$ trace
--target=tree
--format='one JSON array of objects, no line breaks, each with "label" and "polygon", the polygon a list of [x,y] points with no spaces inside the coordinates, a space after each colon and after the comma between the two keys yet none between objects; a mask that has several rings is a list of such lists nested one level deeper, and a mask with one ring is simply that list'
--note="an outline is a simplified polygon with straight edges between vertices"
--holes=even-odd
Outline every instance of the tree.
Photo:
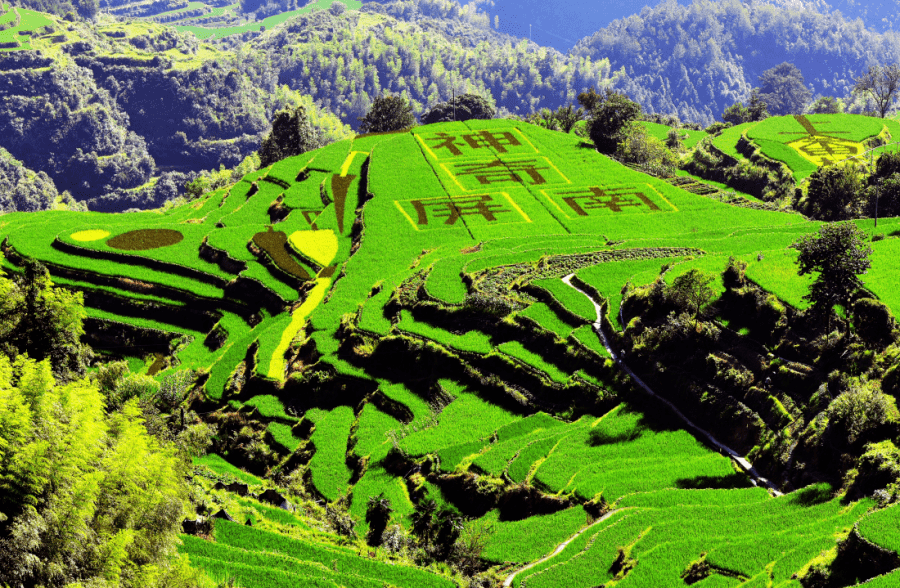
[{"label": "tree", "polygon": [[853,294],[862,286],[859,276],[866,273],[871,265],[869,257],[872,251],[864,242],[865,234],[855,224],[849,223],[827,224],[820,227],[817,233],[804,235],[790,246],[800,252],[796,261],[800,276],[817,272],[818,274],[804,298],[810,301],[815,311],[828,317],[830,331],[830,320],[835,305],[840,304],[847,308]]},{"label": "tree", "polygon": [[460,121],[475,119],[491,119],[496,115],[496,111],[489,101],[481,96],[469,93],[456,96],[449,101],[437,104],[422,116],[422,124],[431,124],[439,122]]},{"label": "tree", "polygon": [[577,123],[584,119],[585,110],[580,107],[575,111],[573,105],[570,104],[565,107],[560,106],[553,115],[554,119],[562,131],[566,133],[570,133]]},{"label": "tree", "polygon": [[372,546],[376,546],[381,544],[381,538],[386,528],[393,510],[390,499],[385,496],[383,492],[376,496],[370,496],[367,503],[366,521],[370,526],[367,539],[368,544]]},{"label": "tree", "polygon": [[591,113],[598,104],[604,100],[603,95],[597,93],[593,86],[589,90],[578,94],[577,99],[580,105],[584,108],[586,112]]},{"label": "tree", "polygon": [[805,85],[802,73],[793,63],[785,62],[766,71],[759,77],[760,87],[760,99],[765,102],[770,112],[775,115],[798,114],[802,112],[805,105],[809,102],[811,94]]},{"label": "tree", "polygon": [[860,166],[852,162],[839,165],[830,165],[819,168],[810,176],[807,194],[798,201],[796,208],[804,214],[818,220],[831,221],[845,220],[857,215],[864,202],[865,181]]},{"label": "tree", "polygon": [[433,530],[438,510],[438,505],[434,499],[428,499],[418,502],[410,516],[412,524],[412,533],[426,541],[429,541]]},{"label": "tree", "polygon": [[678,161],[677,157],[671,152],[661,140],[650,135],[646,128],[640,124],[632,122],[626,128],[624,140],[617,146],[616,155],[625,162],[632,163],[665,170],[672,172]]},{"label": "tree", "polygon": [[481,562],[482,555],[494,532],[494,522],[485,519],[469,520],[464,525],[456,542],[453,549],[453,556],[458,565],[465,573],[470,574],[476,572]]},{"label": "tree", "polygon": [[22,353],[38,361],[50,358],[56,378],[66,380],[83,375],[92,354],[91,349],[80,341],[84,334],[83,321],[86,316],[82,294],[55,287],[45,266],[33,260],[26,260],[24,272],[13,280],[4,279],[0,271],[0,351],[10,358]]},{"label": "tree", "polygon": [[819,96],[807,107],[806,112],[810,114],[835,114],[844,112],[845,106],[842,100],[829,96]]},{"label": "tree", "polygon": [[336,0],[331,3],[329,8],[329,12],[334,16],[339,16],[345,12],[347,8],[345,4]]},{"label": "tree", "polygon": [[264,139],[259,150],[260,167],[266,167],[280,160],[316,149],[321,146],[318,132],[312,125],[307,116],[306,110],[302,105],[298,105],[294,110],[282,110],[276,113],[272,122],[272,129],[268,136]]},{"label": "tree", "polygon": [[391,132],[410,128],[416,125],[416,120],[412,110],[411,103],[399,96],[388,96],[377,97],[365,117],[357,119],[360,121],[359,129],[361,134],[370,133]]},{"label": "tree", "polygon": [[674,152],[680,152],[684,150],[683,140],[681,135],[677,129],[673,128],[668,131],[665,143],[667,148]]},{"label": "tree", "polygon": [[740,102],[738,102],[727,108],[722,114],[722,118],[724,122],[734,125],[763,120],[769,116],[766,102],[760,97],[758,89],[754,88],[751,92],[750,100],[747,106]]},{"label": "tree", "polygon": [[[589,137],[601,153],[613,153],[624,138],[628,123],[639,119],[641,112],[640,105],[632,101],[626,96],[607,89],[605,95],[596,103],[590,112]],[[589,104],[592,99],[586,100]]]},{"label": "tree", "polygon": [[116,586],[130,588],[197,585],[199,580],[176,554],[182,518],[188,511],[186,482],[187,462],[174,443],[165,443],[147,433],[137,400],[129,401],[118,411],[106,414],[98,386],[84,379],[59,386],[53,377],[50,359],[38,362],[20,355],[11,360],[0,354],[0,513],[0,586]]},{"label": "tree", "polygon": [[846,440],[849,444],[855,443],[867,433],[878,427],[888,420],[891,412],[896,411],[888,397],[880,391],[869,385],[854,386],[834,399],[826,410],[830,429],[843,432],[847,435]]},{"label": "tree", "polygon": [[875,102],[881,117],[884,118],[897,96],[898,89],[900,89],[900,66],[893,64],[883,67],[876,65],[870,67],[867,73],[855,79],[854,92],[870,96]]},{"label": "tree", "polygon": [[695,268],[677,277],[669,288],[669,296],[677,305],[693,315],[695,327],[701,311],[714,299],[715,291],[711,284],[717,279],[715,275]]}]

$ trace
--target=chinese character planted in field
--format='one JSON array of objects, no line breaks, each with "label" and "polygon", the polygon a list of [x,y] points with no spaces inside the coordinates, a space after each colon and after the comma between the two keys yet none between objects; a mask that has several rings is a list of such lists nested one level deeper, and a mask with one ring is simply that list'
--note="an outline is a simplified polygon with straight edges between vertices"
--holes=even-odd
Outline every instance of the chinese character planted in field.
[{"label": "chinese character planted in field", "polygon": [[496,214],[512,212],[499,204],[495,203],[491,195],[478,195],[443,198],[433,198],[412,200],[411,203],[417,215],[417,221],[419,225],[428,225],[430,220],[438,220],[443,219],[443,225],[454,225],[462,216],[479,216],[489,222],[497,220]]},{"label": "chinese character planted in field", "polygon": [[505,131],[501,132],[479,131],[471,133],[465,133],[459,136],[443,132],[438,132],[431,136],[427,140],[436,142],[429,146],[434,150],[445,149],[454,156],[458,156],[464,153],[460,148],[465,147],[476,150],[489,147],[494,149],[499,153],[507,153],[507,147],[518,147],[523,145],[511,132]]},{"label": "chinese character planted in field", "polygon": [[593,186],[571,191],[557,192],[565,203],[579,216],[588,216],[590,211],[606,209],[616,213],[622,212],[624,207],[636,207],[645,206],[652,211],[660,211],[659,207],[642,192],[632,188],[606,189],[599,187]]},{"label": "chinese character planted in field", "polygon": [[465,163],[461,164],[454,169],[457,176],[472,176],[482,185],[489,185],[497,183],[514,182],[525,184],[527,177],[532,185],[545,184],[546,180],[538,171],[549,169],[547,166],[539,167],[534,159],[525,161],[511,162],[500,161]]},{"label": "chinese character planted in field", "polygon": [[828,165],[855,155],[859,154],[861,150],[861,146],[851,142],[824,136],[816,136],[803,139],[788,144],[799,151],[809,159],[814,161],[821,165]]}]

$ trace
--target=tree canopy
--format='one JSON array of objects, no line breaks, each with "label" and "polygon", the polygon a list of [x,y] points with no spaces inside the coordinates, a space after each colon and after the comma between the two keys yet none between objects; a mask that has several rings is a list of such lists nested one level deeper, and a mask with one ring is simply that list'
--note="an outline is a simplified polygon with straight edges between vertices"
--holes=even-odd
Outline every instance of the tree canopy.
[{"label": "tree canopy", "polygon": [[31,586],[101,585],[139,588],[198,585],[199,577],[177,558],[176,545],[187,503],[185,463],[173,444],[162,443],[147,432],[136,398],[125,404],[121,411],[106,414],[99,386],[83,379],[59,386],[52,374],[50,359],[39,362],[19,356],[12,360],[0,354],[0,585]]},{"label": "tree canopy", "polygon": [[93,352],[79,340],[84,333],[83,322],[85,315],[82,293],[54,287],[46,267],[37,262],[28,260],[23,275],[17,275],[13,280],[5,279],[0,272],[0,350],[9,360],[20,354],[27,354],[30,358],[40,361],[46,359],[51,360],[56,377],[67,380],[83,374]]},{"label": "tree canopy", "polygon": [[735,125],[741,124],[747,122],[761,121],[769,117],[768,107],[767,103],[762,99],[758,89],[754,88],[751,93],[747,107],[741,102],[737,102],[725,110],[722,115],[723,121]]},{"label": "tree canopy", "polygon": [[359,129],[361,133],[391,132],[416,126],[416,120],[412,110],[412,104],[401,96],[392,96],[388,95],[377,98],[366,116],[360,119]]},{"label": "tree canopy", "polygon": [[801,114],[812,95],[805,85],[803,76],[799,68],[792,63],[784,62],[763,72],[759,77],[760,87],[759,97],[767,106],[768,111],[773,115]]},{"label": "tree canopy", "polygon": [[436,104],[422,116],[422,124],[428,124],[451,121],[464,121],[474,119],[491,119],[496,115],[496,111],[491,102],[479,95],[469,93],[456,96],[448,101]]},{"label": "tree canopy", "polygon": [[266,167],[276,162],[291,156],[298,155],[322,146],[319,134],[309,121],[305,109],[302,105],[298,105],[292,110],[285,109],[276,113],[272,123],[272,129],[268,136],[264,139],[259,150],[260,167]]},{"label": "tree canopy", "polygon": [[590,114],[589,129],[589,137],[601,153],[611,153],[615,152],[619,143],[625,139],[628,123],[637,120],[641,113],[641,107],[623,94],[607,89],[600,99],[594,101],[594,106]]},{"label": "tree canopy", "polygon": [[795,207],[806,215],[819,220],[830,221],[845,220],[857,216],[863,204],[863,192],[865,185],[863,172],[857,164],[849,162],[843,164],[826,166],[817,169],[809,178],[807,194],[795,203]]},{"label": "tree canopy", "polygon": [[846,107],[843,100],[830,96],[818,96],[807,108],[807,112],[811,114],[835,114],[844,112]]},{"label": "tree canopy", "polygon": [[868,72],[855,79],[854,91],[869,96],[875,101],[879,114],[883,119],[894,102],[900,89],[900,65],[891,64],[883,67],[876,65],[870,66]]},{"label": "tree canopy", "polygon": [[863,242],[866,236],[854,223],[825,224],[815,233],[805,235],[790,246],[799,251],[797,262],[799,275],[818,273],[805,298],[811,302],[814,309],[830,317],[836,304],[840,304],[847,307],[853,294],[863,285],[858,277],[867,272],[871,264],[869,257],[873,249]]}]

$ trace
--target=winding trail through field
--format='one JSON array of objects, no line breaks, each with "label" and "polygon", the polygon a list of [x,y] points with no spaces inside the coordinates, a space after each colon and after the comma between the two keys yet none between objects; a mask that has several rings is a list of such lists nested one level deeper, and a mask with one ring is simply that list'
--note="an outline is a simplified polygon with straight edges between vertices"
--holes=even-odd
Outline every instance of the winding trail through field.
[{"label": "winding trail through field", "polygon": [[584,527],[560,544],[557,547],[552,553],[513,572],[504,580],[503,586],[507,587],[511,586],[516,576],[521,573],[554,557],[564,550],[567,545],[583,533],[594,526],[605,521],[620,509],[616,509],[608,512],[591,524]]},{"label": "winding trail through field", "polygon": [[588,298],[594,306],[598,319],[592,323],[604,346],[614,360],[632,379],[637,385],[650,395],[666,404],[678,417],[686,423],[688,427],[707,439],[712,445],[727,455],[733,460],[758,484],[765,486],[775,496],[783,495],[770,481],[760,476],[751,463],[735,451],[721,443],[708,432],[695,424],[687,417],[671,402],[655,393],[624,363],[616,352],[611,347],[602,327],[602,306],[588,294],[571,283],[574,274],[569,274],[562,279],[563,282]]}]

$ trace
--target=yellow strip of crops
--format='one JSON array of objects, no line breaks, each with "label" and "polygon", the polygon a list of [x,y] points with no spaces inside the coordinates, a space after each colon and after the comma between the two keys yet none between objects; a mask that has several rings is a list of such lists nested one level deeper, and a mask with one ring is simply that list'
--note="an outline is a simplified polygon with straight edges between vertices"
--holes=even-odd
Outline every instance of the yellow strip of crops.
[{"label": "yellow strip of crops", "polygon": [[340,175],[343,177],[347,176],[350,167],[355,156],[355,155],[365,153],[361,151],[351,151],[342,166]]},{"label": "yellow strip of crops", "polygon": [[331,278],[317,278],[315,287],[311,290],[303,303],[293,312],[291,322],[284,331],[280,341],[271,358],[268,371],[268,376],[279,380],[283,379],[286,367],[284,356],[292,340],[304,325],[307,317],[323,299],[331,283]]},{"label": "yellow strip of crops", "polygon": [[99,240],[109,236],[110,232],[103,230],[96,229],[92,230],[87,230],[76,232],[70,236],[74,240],[83,242]]},{"label": "yellow strip of crops", "polygon": [[297,231],[291,234],[289,238],[289,242],[297,251],[323,266],[328,266],[334,258],[338,250],[339,245],[337,237],[331,229],[324,229],[322,230],[311,230]]}]

